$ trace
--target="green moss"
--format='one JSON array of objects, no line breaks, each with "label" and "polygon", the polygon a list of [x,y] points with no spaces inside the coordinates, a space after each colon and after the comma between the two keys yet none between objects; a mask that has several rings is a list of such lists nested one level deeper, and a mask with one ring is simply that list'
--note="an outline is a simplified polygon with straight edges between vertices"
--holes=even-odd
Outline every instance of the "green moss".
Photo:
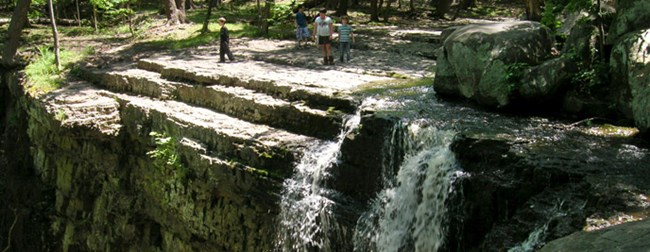
[{"label": "green moss", "polygon": [[286,176],[276,171],[272,171],[261,169],[254,168],[250,167],[246,167],[245,166],[244,171],[260,176],[272,178],[277,179],[284,179],[287,177]]},{"label": "green moss", "polygon": [[415,87],[432,86],[433,80],[434,79],[426,77],[428,78],[414,79],[395,79],[391,80],[383,81],[370,82],[360,86],[354,92],[355,95],[379,95],[397,91],[406,92],[411,92],[406,89],[411,89]]},{"label": "green moss", "polygon": [[633,137],[639,134],[639,130],[636,128],[617,126],[609,124],[604,124],[585,129],[583,132],[587,134],[592,135],[607,137]]}]

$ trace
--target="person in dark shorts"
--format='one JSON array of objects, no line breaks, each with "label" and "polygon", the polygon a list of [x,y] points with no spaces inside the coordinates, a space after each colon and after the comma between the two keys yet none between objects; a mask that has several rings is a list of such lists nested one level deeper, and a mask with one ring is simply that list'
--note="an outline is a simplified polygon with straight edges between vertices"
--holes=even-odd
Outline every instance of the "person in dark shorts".
[{"label": "person in dark shorts", "polygon": [[321,48],[324,60],[323,61],[323,65],[334,65],[331,47],[331,42],[333,35],[333,20],[326,15],[327,11],[326,9],[321,9],[319,12],[319,16],[315,19],[314,26],[314,39],[318,38],[318,43]]},{"label": "person in dark shorts", "polygon": [[220,63],[224,63],[225,61],[225,55],[227,55],[229,60],[231,61],[231,62],[235,60],[229,46],[229,34],[228,30],[225,25],[226,21],[225,17],[220,17],[218,20],[221,27],[220,32]]}]

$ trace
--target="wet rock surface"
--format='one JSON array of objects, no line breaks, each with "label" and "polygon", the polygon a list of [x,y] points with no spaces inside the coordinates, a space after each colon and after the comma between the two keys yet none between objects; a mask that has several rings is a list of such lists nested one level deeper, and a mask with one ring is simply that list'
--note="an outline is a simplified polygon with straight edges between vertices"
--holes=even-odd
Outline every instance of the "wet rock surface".
[{"label": "wet rock surface", "polygon": [[[465,250],[500,251],[515,248],[539,249],[545,243],[583,229],[596,229],[620,223],[618,216],[631,216],[627,220],[639,219],[650,206],[646,195],[650,192],[648,185],[648,164],[650,151],[648,143],[638,139],[606,134],[605,126],[584,126],[540,118],[522,118],[491,114],[462,107],[446,106],[447,112],[434,108],[427,112],[436,115],[442,126],[455,128],[459,134],[452,148],[466,176],[456,182],[455,190],[448,204],[451,210],[448,248],[452,250]],[[462,119],[452,115],[461,113]]]},{"label": "wet rock surface", "polygon": [[650,220],[644,220],[642,221],[632,222],[592,232],[578,232],[566,237],[550,242],[539,251],[645,251],[649,248],[650,233],[647,232],[650,228]]}]

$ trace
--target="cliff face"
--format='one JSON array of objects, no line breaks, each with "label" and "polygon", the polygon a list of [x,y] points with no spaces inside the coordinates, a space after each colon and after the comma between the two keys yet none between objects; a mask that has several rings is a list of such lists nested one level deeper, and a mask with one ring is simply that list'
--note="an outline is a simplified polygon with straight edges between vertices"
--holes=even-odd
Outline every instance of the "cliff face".
[{"label": "cliff face", "polygon": [[[280,193],[284,179],[292,175],[294,165],[307,147],[333,137],[341,126],[342,118],[356,103],[337,90],[311,85],[302,85],[271,79],[250,79],[240,73],[217,71],[205,73],[206,61],[190,67],[178,62],[149,60],[138,65],[131,65],[110,69],[84,68],[84,77],[94,82],[70,81],[65,87],[42,96],[34,97],[25,91],[21,80],[15,75],[7,76],[8,85],[19,111],[24,111],[24,124],[13,127],[18,131],[26,132],[21,156],[30,157],[17,167],[34,172],[30,177],[49,190],[50,199],[42,203],[51,207],[47,216],[40,221],[44,233],[48,233],[53,248],[65,251],[87,250],[96,251],[268,251],[274,249]],[[265,66],[255,63],[241,63],[240,69]],[[365,80],[382,78],[348,76],[344,79]]]},{"label": "cliff face", "polygon": [[22,102],[28,112],[28,135],[32,142],[30,150],[34,160],[34,168],[43,182],[55,188],[54,216],[52,216],[51,230],[61,241],[63,250],[134,250],[139,251],[156,249],[185,251],[195,249],[218,251],[236,251],[272,248],[273,230],[272,216],[277,210],[277,197],[279,182],[208,155],[203,147],[189,139],[183,139],[174,150],[183,163],[182,172],[165,165],[156,165],[157,160],[146,153],[156,148],[148,131],[161,127],[165,119],[130,106],[123,100],[104,96],[82,85],[63,89],[40,99],[25,97]]}]

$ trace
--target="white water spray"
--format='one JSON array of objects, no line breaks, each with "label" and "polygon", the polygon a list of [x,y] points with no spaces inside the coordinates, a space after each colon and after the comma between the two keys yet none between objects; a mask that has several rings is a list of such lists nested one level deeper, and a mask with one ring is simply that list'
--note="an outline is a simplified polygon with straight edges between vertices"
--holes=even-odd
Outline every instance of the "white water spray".
[{"label": "white water spray", "polygon": [[321,142],[307,150],[300,162],[296,167],[292,178],[285,180],[280,206],[278,247],[284,251],[306,251],[317,249],[324,251],[334,251],[331,235],[335,235],[340,231],[332,211],[333,201],[329,198],[336,192],[322,186],[325,180],[330,174],[330,168],[339,159],[341,146],[346,135],[359,126],[360,114],[345,119],[345,125],[344,129],[335,141]]},{"label": "white water spray", "polygon": [[386,188],[379,193],[372,203],[371,209],[360,218],[357,224],[354,240],[356,251],[436,251],[443,245],[445,230],[444,223],[446,215],[445,202],[450,192],[454,177],[458,167],[454,156],[449,147],[455,133],[448,131],[441,131],[431,127],[422,128],[417,124],[411,124],[408,129],[409,134],[404,140],[406,155],[395,178],[392,183],[386,183],[392,178],[384,178]]}]

